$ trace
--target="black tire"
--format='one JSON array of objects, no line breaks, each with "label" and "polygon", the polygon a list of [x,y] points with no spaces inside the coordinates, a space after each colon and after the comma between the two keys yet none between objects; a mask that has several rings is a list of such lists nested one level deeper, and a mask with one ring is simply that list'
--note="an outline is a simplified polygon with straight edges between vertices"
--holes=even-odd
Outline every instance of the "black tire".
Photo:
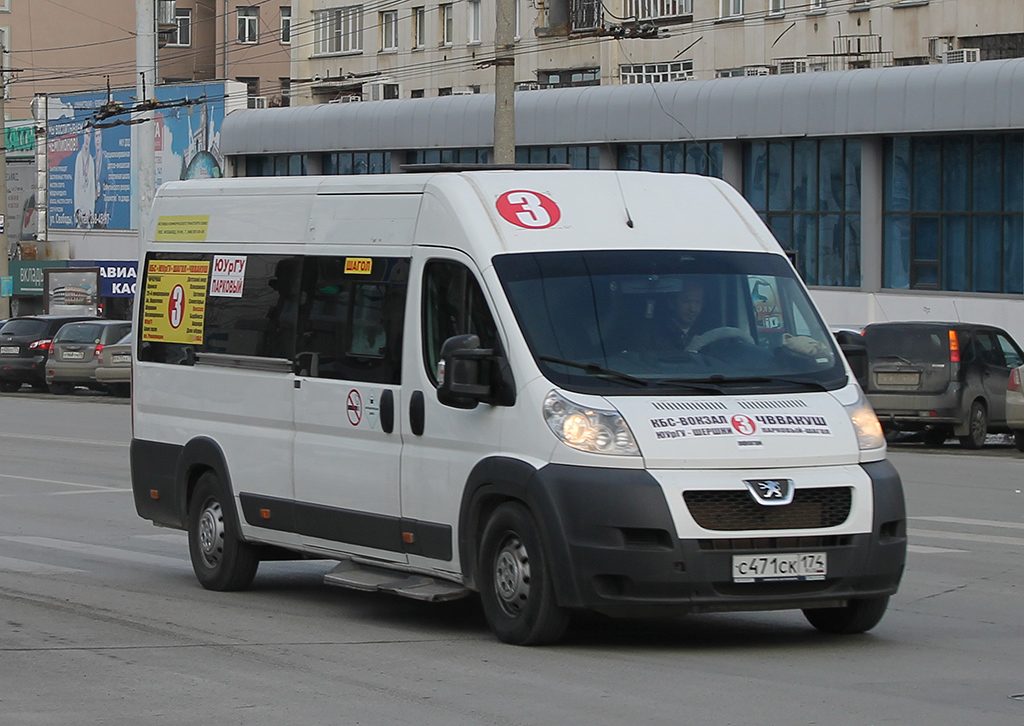
[{"label": "black tire", "polygon": [[1015,444],[1018,450],[1019,451],[1024,452],[1024,430],[1017,430],[1013,431]]},{"label": "black tire", "polygon": [[255,576],[259,563],[259,558],[255,547],[242,541],[234,514],[232,499],[227,489],[213,472],[206,471],[200,476],[190,503],[188,521],[188,536],[190,555],[196,577],[204,588],[216,591],[236,591],[248,588]]},{"label": "black tire", "polygon": [[38,381],[31,384],[34,391],[45,393],[49,391],[49,385],[44,381]]},{"label": "black tire", "polygon": [[984,404],[980,401],[973,401],[968,417],[969,431],[967,435],[958,437],[961,446],[968,449],[979,449],[984,446],[988,431],[987,426],[987,411]]},{"label": "black tire", "polygon": [[805,609],[803,613],[811,625],[823,632],[843,635],[864,633],[877,625],[885,613],[889,600],[888,596],[867,598],[851,600],[846,607],[810,609]]},{"label": "black tire", "polygon": [[950,431],[944,427],[933,427],[924,430],[923,435],[924,444],[929,447],[935,448],[942,447],[950,435]]},{"label": "black tire", "polygon": [[0,392],[9,393],[16,392],[20,390],[22,384],[18,382],[12,381],[0,381]]},{"label": "black tire", "polygon": [[117,383],[111,385],[110,390],[111,395],[118,397],[125,398],[130,397],[131,391],[131,387],[129,383]]},{"label": "black tire", "polygon": [[57,382],[49,383],[49,391],[55,395],[69,395],[73,390],[74,386],[69,383]]},{"label": "black tire", "polygon": [[555,642],[564,634],[569,622],[569,614],[557,605],[547,560],[536,526],[528,510],[517,502],[508,502],[498,507],[487,522],[481,541],[479,568],[480,593],[484,612],[489,625],[500,640],[514,645],[540,645]]}]

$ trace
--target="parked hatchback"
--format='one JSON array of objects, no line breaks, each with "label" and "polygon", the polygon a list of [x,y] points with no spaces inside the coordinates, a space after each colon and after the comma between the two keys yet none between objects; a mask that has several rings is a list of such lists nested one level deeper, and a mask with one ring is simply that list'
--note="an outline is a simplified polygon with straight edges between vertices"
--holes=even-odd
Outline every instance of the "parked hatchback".
[{"label": "parked hatchback", "polygon": [[42,315],[38,316],[22,316],[9,319],[0,330],[0,391],[11,392],[19,390],[23,384],[29,384],[38,390],[46,390],[45,369],[54,335],[66,323],[84,320],[99,320],[99,318],[84,316],[60,316]]},{"label": "parked hatchback", "polygon": [[131,365],[132,351],[131,347],[132,335],[130,332],[114,344],[103,347],[96,370],[96,381],[106,386],[116,395],[127,396],[130,392],[131,376],[132,370]]},{"label": "parked hatchback", "polygon": [[981,448],[989,432],[1010,431],[1006,418],[1006,391],[1011,369],[1024,364],[1022,350],[1007,332],[994,326],[962,323],[893,322],[868,325],[864,332],[868,358],[867,395],[887,434],[902,431],[922,431],[926,445],[938,446],[954,435],[966,448]]},{"label": "parked hatchback", "polygon": [[49,359],[46,365],[46,381],[51,392],[58,394],[69,394],[75,386],[84,386],[97,390],[106,390],[97,380],[96,371],[100,356],[105,346],[115,343],[131,331],[131,322],[120,320],[93,320],[67,323],[53,337]]},{"label": "parked hatchback", "polygon": [[1016,445],[1019,451],[1024,452],[1024,366],[1020,366],[1011,371],[1007,386],[1006,397],[1006,410],[1007,424],[1013,432]]}]

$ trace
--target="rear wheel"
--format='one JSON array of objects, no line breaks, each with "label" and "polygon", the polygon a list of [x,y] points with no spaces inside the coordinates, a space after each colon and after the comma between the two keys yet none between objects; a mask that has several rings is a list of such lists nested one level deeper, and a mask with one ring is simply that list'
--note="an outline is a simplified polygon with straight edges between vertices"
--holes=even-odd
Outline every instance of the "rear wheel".
[{"label": "rear wheel", "polygon": [[851,600],[846,606],[834,608],[807,609],[803,611],[806,618],[815,628],[821,631],[834,634],[856,634],[865,632],[876,626],[883,617],[889,600],[887,596]]},{"label": "rear wheel", "polygon": [[214,473],[207,471],[199,477],[189,508],[188,527],[189,550],[194,571],[201,585],[206,589],[218,591],[244,590],[252,583],[260,562],[255,547],[241,540],[238,526],[234,516],[230,492]]},{"label": "rear wheel", "polygon": [[492,631],[504,642],[519,645],[539,645],[554,642],[563,635],[569,621],[568,613],[557,605],[552,584],[552,579],[536,526],[528,510],[520,504],[511,501],[497,508],[488,522],[482,537],[480,555],[480,591],[484,612]]},{"label": "rear wheel", "polygon": [[962,446],[969,449],[979,449],[984,446],[987,435],[987,412],[983,403],[979,401],[974,401],[971,406],[968,420],[969,430],[967,435],[958,437],[961,445]]},{"label": "rear wheel", "polygon": [[10,393],[13,392],[17,392],[21,387],[21,383],[17,382],[9,381],[0,381],[0,392]]}]

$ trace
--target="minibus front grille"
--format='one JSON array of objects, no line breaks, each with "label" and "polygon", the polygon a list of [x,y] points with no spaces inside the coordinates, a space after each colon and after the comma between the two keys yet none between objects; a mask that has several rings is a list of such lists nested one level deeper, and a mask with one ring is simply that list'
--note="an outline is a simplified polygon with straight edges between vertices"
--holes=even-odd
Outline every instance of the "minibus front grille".
[{"label": "minibus front grille", "polygon": [[698,548],[705,551],[776,551],[786,549],[803,549],[829,547],[847,547],[853,544],[853,535],[808,535],[796,537],[767,537],[745,538],[707,539],[697,540]]},{"label": "minibus front grille", "polygon": [[766,506],[756,502],[746,490],[684,491],[684,500],[697,525],[709,530],[722,531],[799,529],[827,528],[841,525],[849,517],[852,500],[852,491],[850,487],[797,489],[791,503],[787,505]]}]

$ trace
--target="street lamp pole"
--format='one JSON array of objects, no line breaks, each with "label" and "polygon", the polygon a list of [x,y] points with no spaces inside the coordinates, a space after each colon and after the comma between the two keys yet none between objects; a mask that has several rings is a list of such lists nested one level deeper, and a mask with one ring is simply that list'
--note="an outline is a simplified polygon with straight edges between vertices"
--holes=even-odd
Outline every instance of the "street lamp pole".
[{"label": "street lamp pole", "polygon": [[495,61],[495,93],[493,161],[497,164],[510,164],[515,162],[515,128],[514,105],[515,61],[514,50],[515,0],[496,0]]}]

